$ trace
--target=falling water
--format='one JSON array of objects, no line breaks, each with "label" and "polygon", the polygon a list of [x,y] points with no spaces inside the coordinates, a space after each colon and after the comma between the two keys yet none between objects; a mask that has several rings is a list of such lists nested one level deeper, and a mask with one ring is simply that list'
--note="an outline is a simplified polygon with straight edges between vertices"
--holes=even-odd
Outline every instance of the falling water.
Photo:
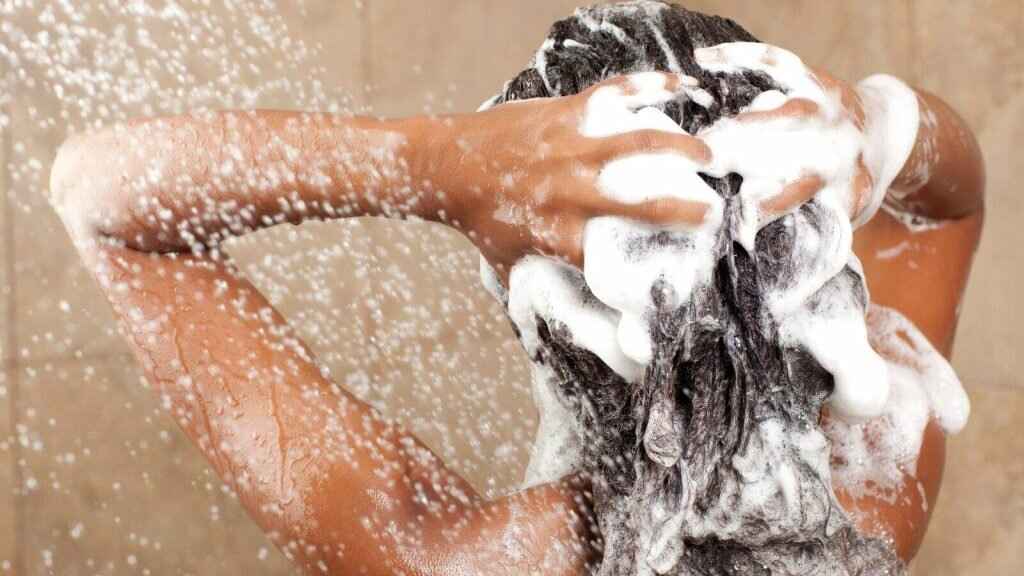
[{"label": "falling water", "polygon": [[[130,361],[111,316],[47,202],[49,171],[57,146],[71,134],[129,119],[226,108],[286,108],[346,114],[373,113],[366,103],[371,89],[343,79],[346,70],[358,67],[346,50],[353,42],[324,24],[348,18],[365,23],[363,3],[181,0],[0,0],[0,140],[7,181],[0,181],[7,223],[4,247],[12,264],[0,281],[5,302],[14,302],[0,344],[11,371],[0,373],[0,424],[9,425],[2,412],[12,405],[10,428],[0,429],[0,454],[11,453],[22,554],[19,565],[59,573],[153,572],[147,565],[193,566],[189,553],[234,572],[240,564],[226,555],[239,548],[256,566],[267,565],[270,545],[246,531],[221,526],[243,514],[165,414]],[[327,366],[336,382],[406,425],[487,496],[510,491],[521,476],[536,423],[526,391],[527,365],[497,304],[478,287],[476,251],[455,233],[428,225],[363,220],[278,228],[233,241],[228,246],[249,278],[277,305]],[[200,535],[183,541],[196,547],[206,533],[213,543],[193,550],[168,542],[180,533]],[[152,519],[175,506],[208,514]],[[0,574],[17,568],[0,547]],[[161,510],[138,510],[134,503],[164,501]]]}]

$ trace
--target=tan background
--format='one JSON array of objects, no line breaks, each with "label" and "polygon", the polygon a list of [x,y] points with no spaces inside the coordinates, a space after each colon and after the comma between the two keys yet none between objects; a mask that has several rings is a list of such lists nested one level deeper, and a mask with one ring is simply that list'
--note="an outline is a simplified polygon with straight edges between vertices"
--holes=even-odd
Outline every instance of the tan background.
[{"label": "tan background", "polygon": [[[289,574],[289,566],[247,518],[145,388],[100,296],[84,273],[25,165],[34,157],[46,172],[61,130],[40,130],[38,119],[55,101],[22,83],[0,99],[11,124],[0,135],[0,349],[0,574]],[[1024,572],[1024,411],[1024,305],[1024,205],[1017,182],[1024,129],[1024,4],[1017,0],[691,1],[689,7],[733,17],[764,40],[784,46],[850,80],[885,71],[942,95],[967,117],[982,142],[989,168],[988,224],[964,309],[955,362],[975,406],[969,429],[951,441],[947,481],[917,569],[919,574],[1015,575]],[[476,258],[466,242],[437,228],[374,222],[351,222],[267,232],[234,248],[252,276],[302,329],[338,379],[405,421],[477,484],[497,494],[513,485],[524,463],[535,417],[526,388],[526,369],[498,308],[474,281]],[[353,93],[352,103],[388,115],[472,110],[527,64],[550,24],[578,4],[571,0],[310,0],[305,13],[285,17],[294,33],[324,44],[327,77]],[[373,366],[373,380],[360,379],[352,366]],[[327,266],[315,255],[331,247]],[[275,254],[269,265],[258,256]]]}]

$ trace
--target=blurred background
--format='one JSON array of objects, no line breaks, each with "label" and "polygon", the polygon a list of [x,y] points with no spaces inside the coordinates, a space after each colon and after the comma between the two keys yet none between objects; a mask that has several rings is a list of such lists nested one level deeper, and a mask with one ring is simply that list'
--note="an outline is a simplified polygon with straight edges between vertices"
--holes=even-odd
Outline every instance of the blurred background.
[{"label": "blurred background", "polygon": [[[101,1],[0,0],[0,317],[0,574],[292,574],[290,566],[257,529],[148,391],[98,289],[84,271],[44,195],[55,149],[71,131],[126,118],[212,107],[314,108],[391,116],[472,111],[527,65],[551,23],[569,14],[578,0],[307,0],[301,2]],[[915,573],[923,575],[1019,575],[1024,569],[1024,325],[1024,198],[1017,183],[1024,135],[1024,3],[1019,0],[777,0],[773,2],[689,0],[686,7],[733,18],[764,40],[787,48],[851,81],[876,72],[891,73],[942,96],[966,117],[982,143],[989,173],[987,226],[963,308],[954,361],[975,408],[968,428],[950,441],[945,484]],[[363,220],[273,229],[233,243],[230,251],[325,361],[338,382],[405,423],[478,487],[494,497],[514,488],[524,469],[536,423],[525,360],[499,308],[477,282],[477,256],[468,242],[437,226]]]}]

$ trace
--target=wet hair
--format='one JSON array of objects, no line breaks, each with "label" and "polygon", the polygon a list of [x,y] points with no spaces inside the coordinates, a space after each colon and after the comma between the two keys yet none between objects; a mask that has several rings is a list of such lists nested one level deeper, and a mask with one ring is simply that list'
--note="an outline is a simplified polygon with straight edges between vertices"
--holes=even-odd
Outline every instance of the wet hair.
[{"label": "wet hair", "polygon": [[[533,359],[555,373],[559,397],[576,419],[583,452],[582,467],[592,477],[595,513],[602,533],[603,559],[597,571],[607,575],[663,573],[683,575],[836,574],[903,574],[906,570],[888,542],[862,534],[836,503],[828,472],[829,443],[818,424],[821,410],[833,387],[832,376],[804,352],[780,344],[777,325],[766,312],[766,291],[793,285],[802,261],[796,236],[808,230],[827,235],[834,226],[827,211],[811,200],[792,218],[780,219],[759,231],[755,253],[748,253],[729,236],[730,221],[738,216],[739,175],[704,180],[726,201],[726,224],[721,229],[713,278],[680,309],[664,307],[655,288],[654,357],[640,383],[626,382],[592,353],[576,345],[566,326],[537,317],[541,347]],[[554,24],[532,66],[508,82],[494,103],[575,94],[604,79],[634,72],[661,70],[691,75],[714,99],[707,109],[691,102],[666,105],[662,110],[691,135],[722,117],[734,115],[762,91],[777,89],[769,77],[758,73],[708,74],[699,67],[692,56],[695,48],[756,39],[733,20],[691,12],[680,6],[648,1],[580,8],[570,17]],[[825,286],[867,306],[862,277],[849,267]],[[783,468],[791,483],[772,477]]]}]

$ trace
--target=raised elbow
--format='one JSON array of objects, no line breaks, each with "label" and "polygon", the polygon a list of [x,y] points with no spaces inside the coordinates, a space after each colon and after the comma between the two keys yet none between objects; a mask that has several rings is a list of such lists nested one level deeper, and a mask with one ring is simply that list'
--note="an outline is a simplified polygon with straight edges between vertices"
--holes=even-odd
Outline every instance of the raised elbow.
[{"label": "raised elbow", "polygon": [[113,236],[130,222],[129,207],[124,205],[124,188],[134,167],[122,152],[117,126],[84,133],[69,138],[59,149],[50,173],[50,200],[75,243],[103,236]]},{"label": "raised elbow", "polygon": [[95,170],[97,154],[93,134],[72,136],[59,148],[51,170],[49,186],[51,203],[63,221],[69,233],[76,240],[95,234],[94,220],[90,216],[96,201],[97,187],[102,185]]}]

